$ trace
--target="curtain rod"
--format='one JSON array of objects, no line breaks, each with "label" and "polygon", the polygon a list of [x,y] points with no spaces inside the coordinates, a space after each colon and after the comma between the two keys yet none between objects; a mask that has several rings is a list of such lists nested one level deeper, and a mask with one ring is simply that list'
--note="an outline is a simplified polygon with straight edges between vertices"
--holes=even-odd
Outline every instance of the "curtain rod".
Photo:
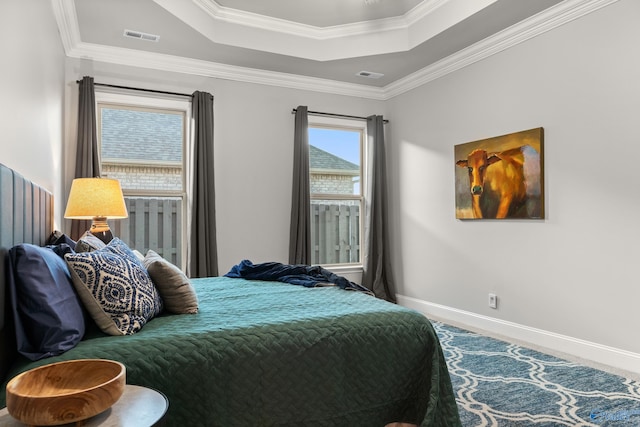
[{"label": "curtain rod", "polygon": [[[367,120],[367,117],[348,115],[333,113],[329,113],[313,111],[307,111],[308,114],[326,116],[344,118],[348,118],[360,120]],[[294,108],[291,113],[294,114],[298,111]],[[387,119],[382,120],[385,124],[389,122]]]},{"label": "curtain rod", "polygon": [[[191,94],[187,94],[181,93],[156,90],[151,89],[139,88],[124,86],[108,84],[94,82],[94,86],[101,86],[122,89],[140,91],[160,94],[171,95],[187,97],[191,98],[192,96]],[[82,81],[77,79],[76,83],[80,83]]]}]

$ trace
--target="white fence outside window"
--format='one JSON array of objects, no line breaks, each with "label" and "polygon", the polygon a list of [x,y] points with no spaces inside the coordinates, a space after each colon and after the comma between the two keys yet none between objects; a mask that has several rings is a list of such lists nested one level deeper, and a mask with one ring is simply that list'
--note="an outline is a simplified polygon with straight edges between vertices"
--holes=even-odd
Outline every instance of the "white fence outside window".
[{"label": "white fence outside window", "polygon": [[177,266],[181,266],[182,254],[182,223],[183,211],[181,198],[159,197],[138,197],[124,196],[129,216],[125,219],[114,221],[111,225],[114,234],[133,249],[138,249],[144,256],[148,250],[152,249],[164,258]]}]

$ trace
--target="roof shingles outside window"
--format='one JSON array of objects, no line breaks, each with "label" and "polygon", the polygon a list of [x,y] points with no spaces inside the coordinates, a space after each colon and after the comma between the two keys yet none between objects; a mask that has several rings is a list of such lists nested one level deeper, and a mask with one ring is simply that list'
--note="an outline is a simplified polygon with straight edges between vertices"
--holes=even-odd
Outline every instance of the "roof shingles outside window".
[{"label": "roof shingles outside window", "polygon": [[312,169],[337,171],[340,170],[350,173],[354,175],[358,175],[360,171],[359,166],[353,163],[332,154],[316,147],[310,144],[310,168]]},{"label": "roof shingles outside window", "polygon": [[102,108],[102,135],[101,140],[102,146],[101,151],[103,160],[121,159],[126,160],[140,160],[167,163],[182,163],[183,116],[179,114],[174,114],[118,109]]},{"label": "roof shingles outside window", "polygon": [[184,115],[175,114],[103,107],[101,111],[101,149],[102,175],[119,180],[124,190],[182,191],[183,125]]}]

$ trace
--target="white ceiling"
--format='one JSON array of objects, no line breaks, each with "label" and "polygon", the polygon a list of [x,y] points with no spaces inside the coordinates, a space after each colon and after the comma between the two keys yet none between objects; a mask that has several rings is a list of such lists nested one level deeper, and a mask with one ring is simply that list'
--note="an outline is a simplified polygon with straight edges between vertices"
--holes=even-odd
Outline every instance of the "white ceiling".
[{"label": "white ceiling", "polygon": [[[67,55],[73,57],[237,80],[248,81],[380,99],[385,99],[520,42],[605,5],[612,0],[190,0],[51,0]],[[161,36],[157,42],[123,37],[125,29]],[[384,77],[373,79],[357,76],[360,71],[380,72]]]}]

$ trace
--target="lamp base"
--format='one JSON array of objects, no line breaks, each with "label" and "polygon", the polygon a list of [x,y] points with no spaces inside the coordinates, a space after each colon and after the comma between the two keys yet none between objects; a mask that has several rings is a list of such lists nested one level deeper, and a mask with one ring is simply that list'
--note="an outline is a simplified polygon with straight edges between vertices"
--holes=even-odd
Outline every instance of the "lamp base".
[{"label": "lamp base", "polygon": [[113,235],[107,222],[106,217],[94,217],[91,227],[89,231],[100,240],[106,244],[107,244],[113,239]]},{"label": "lamp base", "polygon": [[96,232],[90,230],[91,234],[95,236],[100,240],[106,244],[107,244],[113,239],[113,235],[111,231],[111,230]]}]

